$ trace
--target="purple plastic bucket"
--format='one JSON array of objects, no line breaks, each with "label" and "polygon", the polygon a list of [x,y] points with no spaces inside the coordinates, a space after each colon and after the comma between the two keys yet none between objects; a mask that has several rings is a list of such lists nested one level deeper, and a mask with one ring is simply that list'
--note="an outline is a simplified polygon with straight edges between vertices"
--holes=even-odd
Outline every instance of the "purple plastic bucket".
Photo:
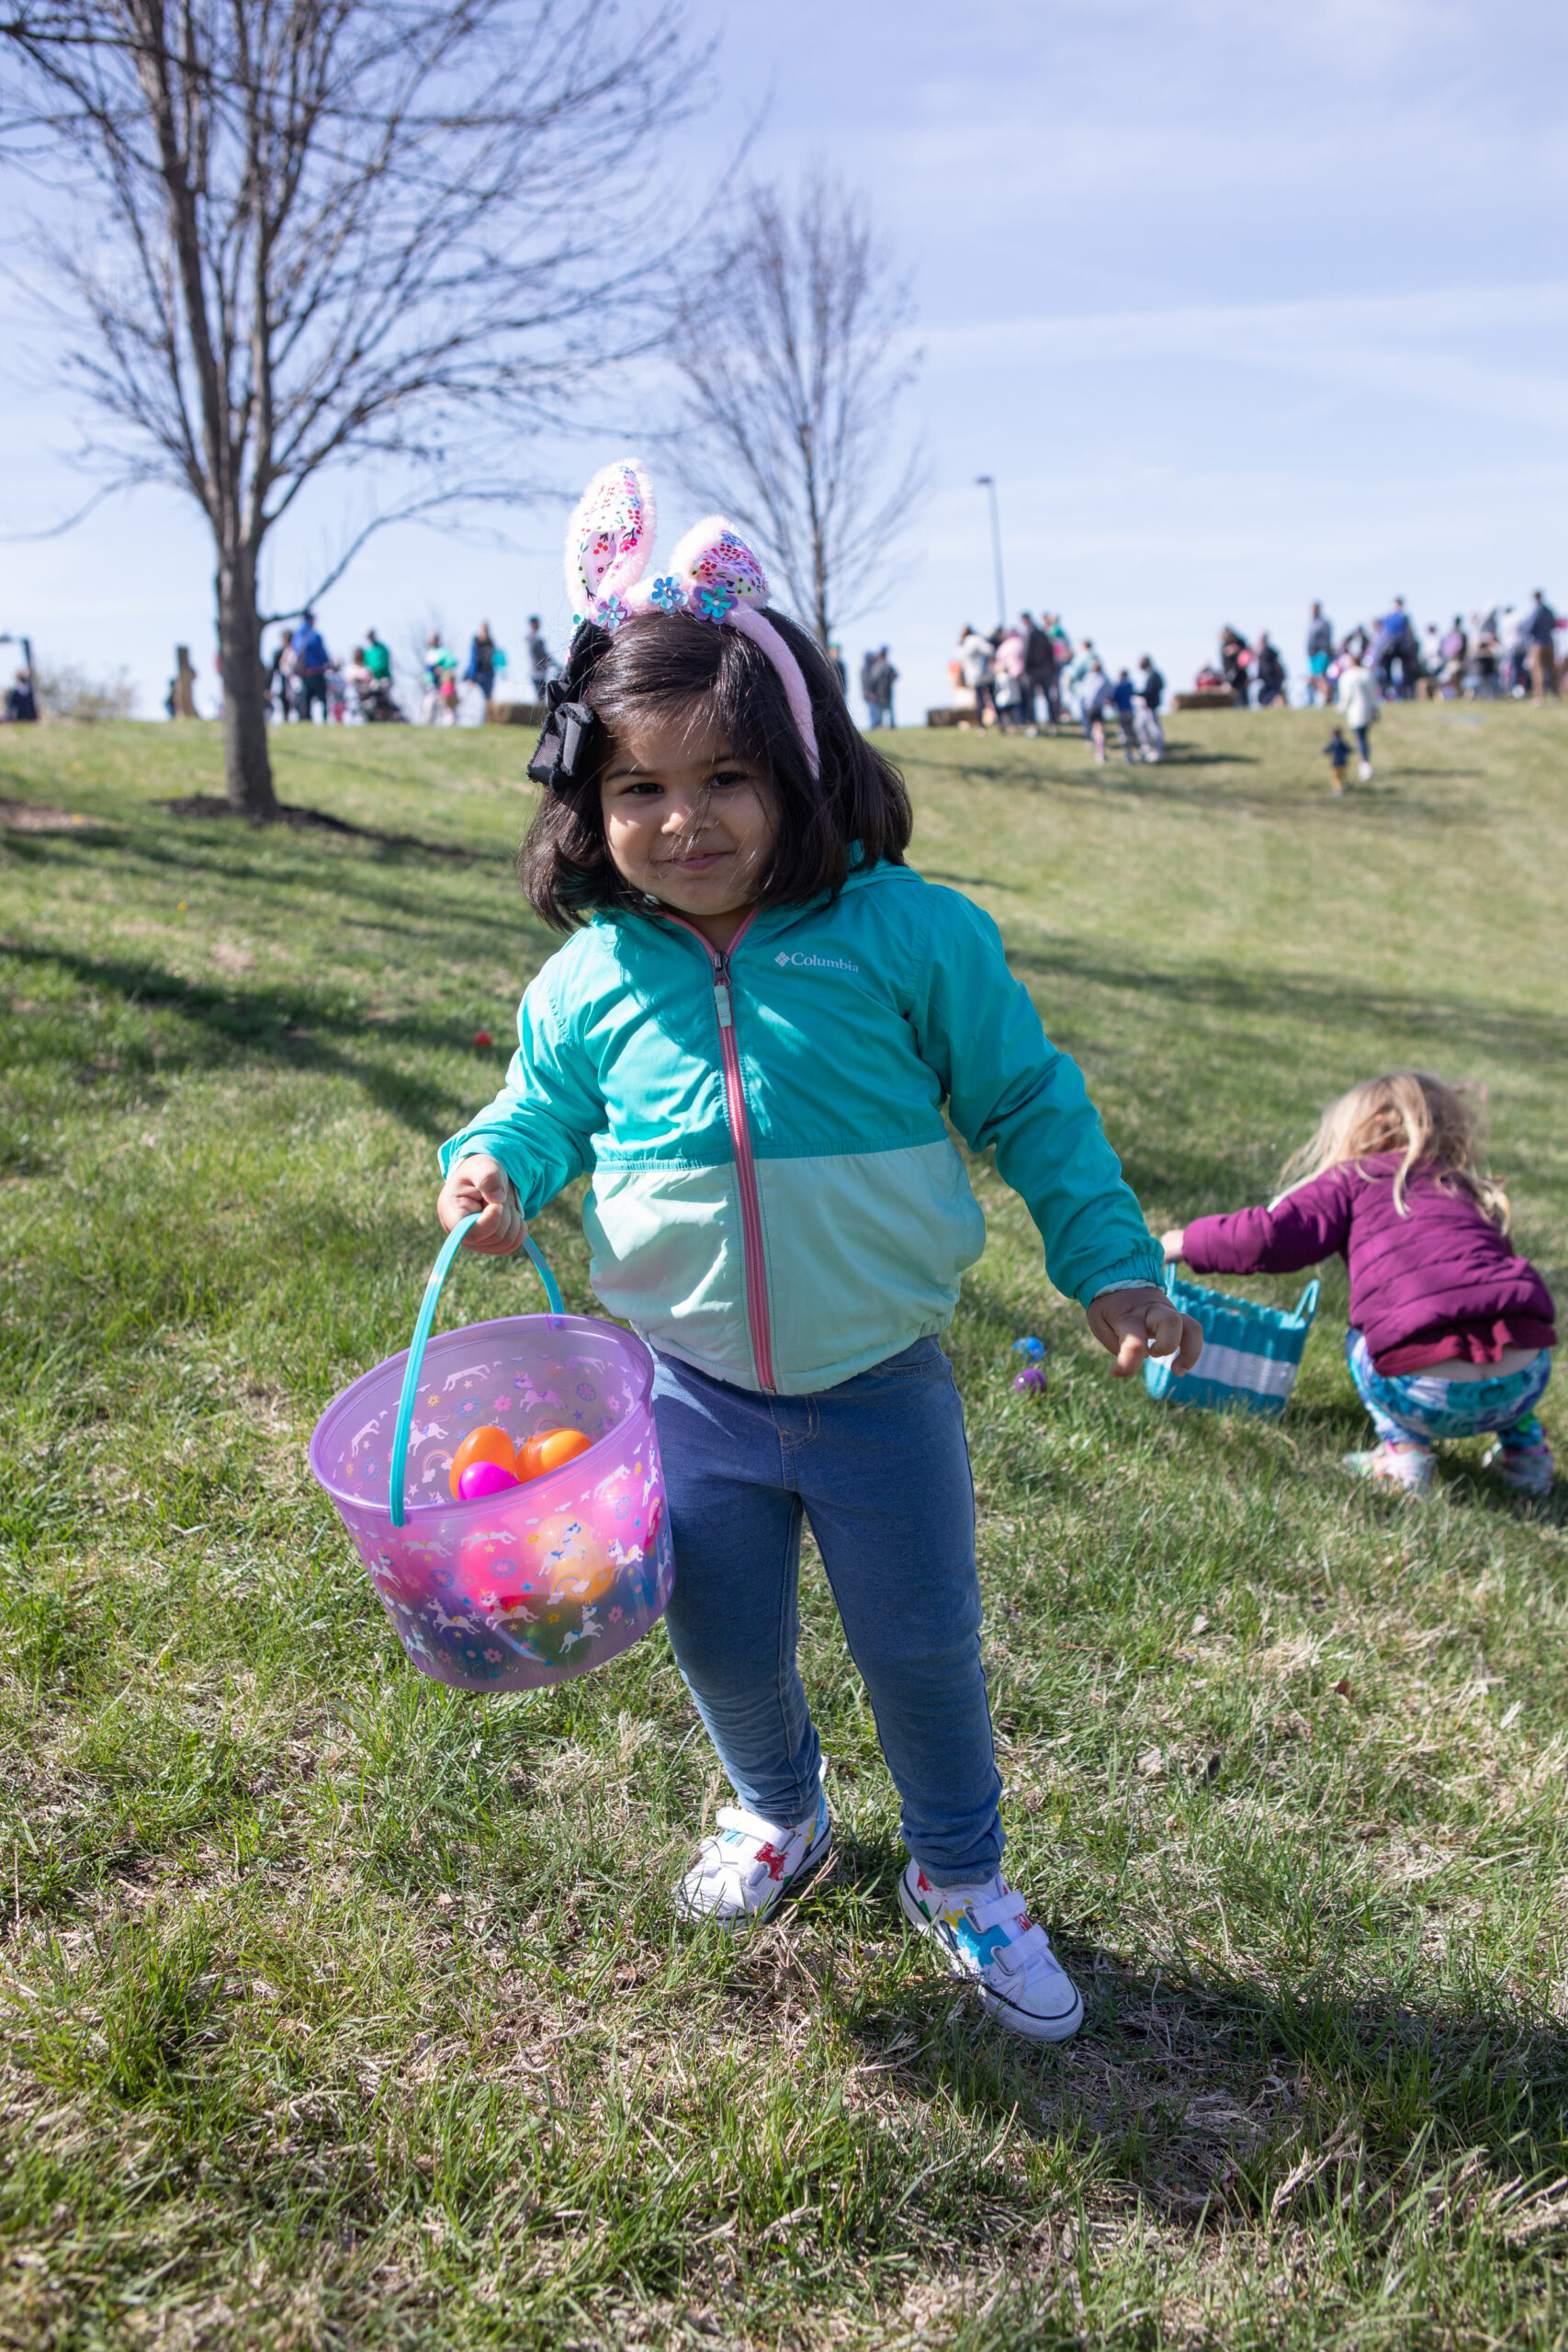
[{"label": "purple plastic bucket", "polygon": [[[644,1635],[662,1613],[673,1585],[673,1559],[650,1396],[654,1366],[649,1349],[634,1335],[604,1321],[565,1315],[535,1315],[474,1324],[379,1363],[339,1395],[321,1417],[310,1439],[310,1468],[336,1507],[412,1664],[455,1689],[500,1691],[558,1683],[610,1660]],[[548,1429],[581,1429],[591,1447],[555,1472],[469,1503],[451,1499],[451,1455],[470,1430],[488,1424],[502,1427],[516,1444]],[[411,1356],[418,1366],[408,1431],[402,1524],[395,1526],[390,1490],[398,1419]]]}]

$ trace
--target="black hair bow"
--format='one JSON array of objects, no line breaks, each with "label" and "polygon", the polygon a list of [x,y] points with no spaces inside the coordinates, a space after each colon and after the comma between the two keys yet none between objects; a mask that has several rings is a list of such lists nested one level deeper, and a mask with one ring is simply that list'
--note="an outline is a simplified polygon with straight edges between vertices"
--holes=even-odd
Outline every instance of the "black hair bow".
[{"label": "black hair bow", "polygon": [[581,696],[606,641],[604,632],[584,622],[575,634],[564,669],[546,685],[547,717],[526,772],[531,779],[567,797],[592,773],[598,760],[600,719]]}]

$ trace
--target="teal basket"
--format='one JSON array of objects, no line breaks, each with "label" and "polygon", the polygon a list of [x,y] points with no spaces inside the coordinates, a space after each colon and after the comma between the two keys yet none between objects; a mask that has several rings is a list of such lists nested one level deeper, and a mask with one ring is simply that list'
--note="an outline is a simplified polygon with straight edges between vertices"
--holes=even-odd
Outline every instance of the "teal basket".
[{"label": "teal basket", "polygon": [[1204,1337],[1203,1350],[1191,1372],[1178,1377],[1171,1363],[1150,1360],[1145,1365],[1145,1385],[1152,1397],[1211,1410],[1238,1409],[1276,1417],[1282,1413],[1293,1387],[1303,1348],[1316,1312],[1321,1284],[1314,1279],[1307,1284],[1292,1311],[1285,1312],[1180,1279],[1168,1271],[1165,1286],[1176,1306],[1200,1322]]}]

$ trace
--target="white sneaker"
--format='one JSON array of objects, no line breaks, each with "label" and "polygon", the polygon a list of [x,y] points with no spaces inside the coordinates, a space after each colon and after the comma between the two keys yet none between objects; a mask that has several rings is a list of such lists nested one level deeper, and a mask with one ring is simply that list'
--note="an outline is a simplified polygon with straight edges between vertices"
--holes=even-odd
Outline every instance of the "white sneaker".
[{"label": "white sneaker", "polygon": [[1007,2031],[1031,2041],[1058,2041],[1071,2037],[1080,2027],[1084,2012],[1081,1996],[1056,1960],[1043,1929],[1030,1919],[1022,1899],[998,1874],[986,1883],[953,1888],[933,1887],[918,1863],[911,1861],[899,1880],[899,1903],[911,1924],[936,1941],[952,1973],[974,1981],[983,2004]]},{"label": "white sneaker", "polygon": [[786,1894],[795,1893],[827,1859],[831,1846],[831,1827],[824,1791],[813,1813],[796,1826],[773,1824],[738,1806],[719,1809],[716,1831],[702,1840],[694,1861],[674,1890],[676,1916],[686,1921],[711,1919],[730,1928],[766,1917]]},{"label": "white sneaker", "polygon": [[1363,761],[1359,763],[1359,780],[1363,782],[1372,780],[1373,775],[1373,769],[1371,762]]}]

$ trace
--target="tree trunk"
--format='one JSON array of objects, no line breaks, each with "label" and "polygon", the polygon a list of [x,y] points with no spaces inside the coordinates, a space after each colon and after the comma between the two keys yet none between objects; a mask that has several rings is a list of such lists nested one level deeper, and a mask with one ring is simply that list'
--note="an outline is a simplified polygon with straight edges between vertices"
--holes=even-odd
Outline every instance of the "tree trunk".
[{"label": "tree trunk", "polygon": [[216,581],[221,671],[224,686],[224,742],[226,794],[231,809],[256,823],[276,821],[281,812],[273,785],[266,722],[265,675],[262,661],[256,592],[256,566],[254,554],[247,549],[233,557],[220,557]]}]

